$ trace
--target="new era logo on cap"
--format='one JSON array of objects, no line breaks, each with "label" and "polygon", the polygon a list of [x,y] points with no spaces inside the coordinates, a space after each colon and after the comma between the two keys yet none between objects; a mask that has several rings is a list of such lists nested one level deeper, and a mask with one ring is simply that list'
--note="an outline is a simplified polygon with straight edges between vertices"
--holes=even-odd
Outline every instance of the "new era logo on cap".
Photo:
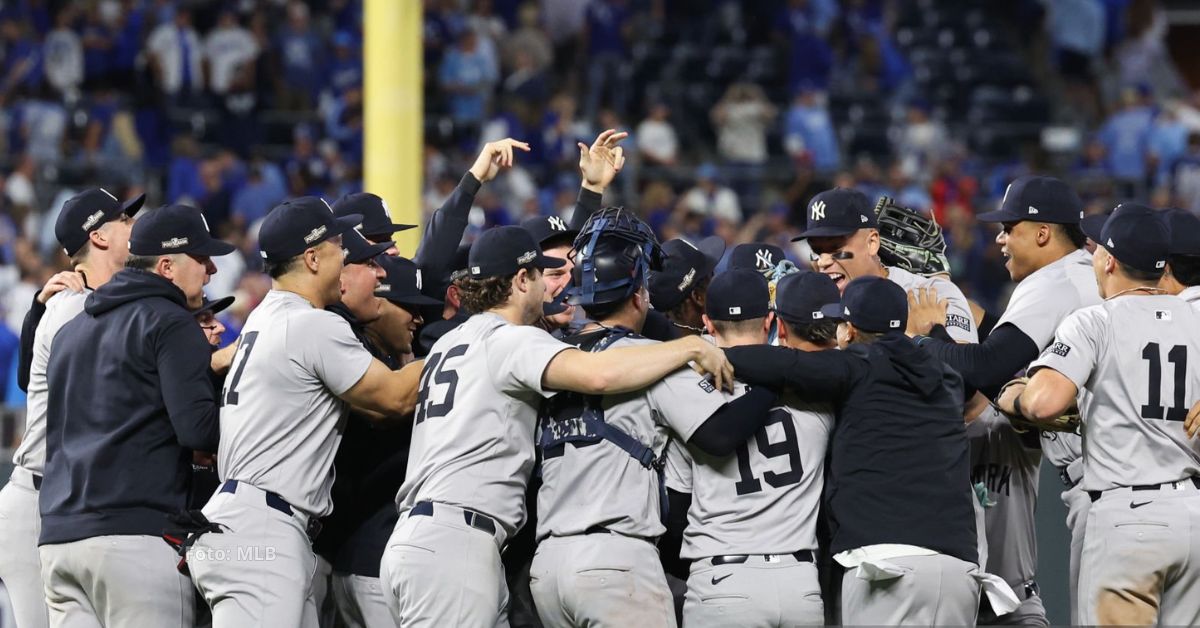
[{"label": "new era logo on cap", "polygon": [[1031,215],[1036,215],[1040,213],[1038,209],[1032,206],[1028,206],[1028,214]]},{"label": "new era logo on cap", "polygon": [[860,222],[863,223],[867,223],[869,220],[866,216],[860,215]]},{"label": "new era logo on cap", "polygon": [[1106,246],[1111,249],[1111,248],[1115,248],[1115,244],[1111,238],[1109,238],[1106,243]]}]

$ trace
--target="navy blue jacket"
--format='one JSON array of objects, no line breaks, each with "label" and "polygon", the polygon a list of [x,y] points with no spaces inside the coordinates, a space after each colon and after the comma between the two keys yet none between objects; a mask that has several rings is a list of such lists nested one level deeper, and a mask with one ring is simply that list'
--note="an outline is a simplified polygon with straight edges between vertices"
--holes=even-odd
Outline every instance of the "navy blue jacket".
[{"label": "navy blue jacket", "polygon": [[53,342],[48,368],[47,460],[40,495],[42,529],[39,545],[62,543],[104,535],[161,535],[167,514],[186,508],[193,450],[216,451],[219,440],[218,405],[208,371],[212,352],[199,326],[187,308],[184,293],[165,278],[141,270],[123,269],[86,299],[84,312],[63,326]]},{"label": "navy blue jacket", "polygon": [[831,401],[837,416],[829,449],[830,465],[825,487],[825,499],[829,509],[833,553],[875,544],[905,544],[923,547],[973,563],[978,563],[967,437],[963,417],[963,385],[961,375],[902,336],[886,336],[869,345],[853,345],[844,351],[803,352],[781,347],[757,346],[730,348],[726,352],[739,380],[754,384],[791,388],[804,399]]}]

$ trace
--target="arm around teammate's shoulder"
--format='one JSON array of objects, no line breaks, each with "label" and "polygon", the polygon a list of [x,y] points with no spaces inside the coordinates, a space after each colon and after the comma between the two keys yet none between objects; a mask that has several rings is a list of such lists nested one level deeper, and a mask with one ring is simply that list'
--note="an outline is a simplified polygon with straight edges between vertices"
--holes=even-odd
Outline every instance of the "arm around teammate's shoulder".
[{"label": "arm around teammate's shoulder", "polygon": [[722,351],[696,335],[667,342],[615,348],[599,352],[563,351],[554,356],[543,372],[544,389],[566,390],[591,394],[611,394],[641,390],[660,380],[667,375],[693,361],[703,370],[713,375],[718,389],[732,383],[733,371]]},{"label": "arm around teammate's shoulder", "polygon": [[828,350],[812,352],[806,352],[785,347],[755,345],[729,348],[725,352],[742,382],[782,389],[791,389],[802,399],[814,401],[837,400],[847,392],[860,372],[866,365],[866,361],[851,351]]},{"label": "arm around teammate's shoulder", "polygon": [[219,441],[219,409],[214,389],[208,374],[211,349],[202,331],[189,314],[183,314],[166,321],[158,331],[155,341],[156,361],[162,398],[179,444],[189,449],[201,451],[216,451]]},{"label": "arm around teammate's shoulder", "polygon": [[402,417],[412,414],[415,408],[418,396],[418,385],[424,361],[418,360],[410,363],[398,370],[392,371],[378,359],[374,359],[359,381],[338,396],[358,409],[365,410],[364,415],[376,423],[391,423],[397,417]]}]

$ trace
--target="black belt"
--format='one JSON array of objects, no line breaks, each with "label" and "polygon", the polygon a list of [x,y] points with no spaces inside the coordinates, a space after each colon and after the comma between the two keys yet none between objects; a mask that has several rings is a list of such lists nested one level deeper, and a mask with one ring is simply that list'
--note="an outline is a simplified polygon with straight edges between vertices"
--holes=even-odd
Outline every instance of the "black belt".
[{"label": "black belt", "polygon": [[[497,529],[497,526],[494,520],[486,515],[465,509],[462,509],[465,523],[469,526],[488,533],[494,535]],[[416,503],[409,511],[409,516],[433,516],[434,510],[434,502],[428,501],[422,501]]]},{"label": "black belt", "polygon": [[[270,491],[262,491],[265,495],[265,501],[267,506],[280,512],[288,516],[295,516],[295,511],[291,505],[279,495]],[[322,524],[316,517],[309,517],[306,529],[306,533],[310,540],[315,539],[321,530]],[[228,480],[221,487],[219,492],[224,493],[236,493],[239,482],[238,480]]]},{"label": "black belt", "polygon": [[1068,470],[1068,466],[1057,467],[1060,479],[1067,488],[1074,488],[1081,480],[1072,480]]},{"label": "black belt", "polygon": [[[770,554],[766,555],[727,555],[715,556],[711,558],[712,565],[739,564],[747,562],[753,556],[761,556],[768,561],[777,556],[782,556],[787,554],[773,555]],[[814,563],[814,556],[812,550],[801,550],[791,554],[798,562],[807,563]]]},{"label": "black belt", "polygon": [[34,489],[40,491],[43,479],[41,475],[35,473],[31,473],[32,478],[32,482]]},{"label": "black belt", "polygon": [[[1166,484],[1174,484],[1178,482],[1168,482],[1163,484],[1139,485],[1135,485],[1130,487],[1132,491],[1156,491]],[[1200,477],[1194,476],[1190,476],[1182,480],[1177,481],[1179,482],[1190,481],[1196,489],[1200,489]],[[1087,491],[1092,503],[1103,497],[1103,491]]]}]

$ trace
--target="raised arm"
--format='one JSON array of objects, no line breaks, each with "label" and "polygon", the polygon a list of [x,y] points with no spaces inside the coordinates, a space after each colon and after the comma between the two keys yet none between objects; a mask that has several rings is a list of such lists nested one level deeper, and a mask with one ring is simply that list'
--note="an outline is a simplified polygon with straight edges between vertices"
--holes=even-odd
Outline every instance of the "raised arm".
[{"label": "raised arm", "polygon": [[633,347],[622,347],[594,353],[575,350],[561,352],[552,359],[543,373],[544,389],[567,390],[591,394],[611,394],[641,390],[691,362],[695,362],[702,370],[713,375],[718,389],[732,384],[733,371],[723,353],[713,345],[695,335],[669,342]]},{"label": "raised arm", "polygon": [[570,219],[570,229],[581,230],[584,224],[590,216],[601,208],[603,194],[625,164],[624,149],[617,144],[629,136],[627,132],[617,132],[614,128],[601,132],[590,147],[581,142],[576,145],[580,148],[580,158],[579,165],[582,181],[576,207]]}]

